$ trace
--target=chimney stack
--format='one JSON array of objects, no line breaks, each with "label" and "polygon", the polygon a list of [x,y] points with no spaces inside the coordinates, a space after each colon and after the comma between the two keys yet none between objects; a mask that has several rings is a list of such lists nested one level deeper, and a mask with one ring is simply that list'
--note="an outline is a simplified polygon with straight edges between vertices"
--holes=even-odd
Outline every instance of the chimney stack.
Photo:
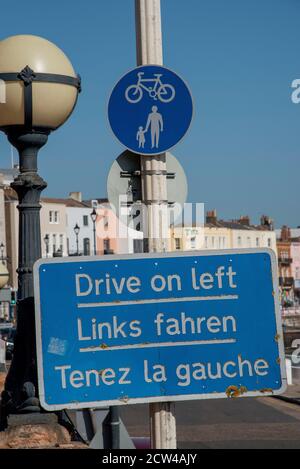
[{"label": "chimney stack", "polygon": [[214,210],[208,211],[207,210],[206,219],[206,223],[215,224],[217,223],[217,211],[215,208]]},{"label": "chimney stack", "polygon": [[281,240],[284,241],[289,241],[291,237],[291,232],[289,227],[285,225],[283,227],[282,225],[281,232]]},{"label": "chimney stack", "polygon": [[262,215],[260,220],[261,224],[261,226],[263,226],[269,229],[269,230],[273,230],[274,228],[273,224],[273,220],[269,217],[265,215]]},{"label": "chimney stack", "polygon": [[78,202],[82,202],[82,194],[79,190],[78,192],[73,192],[69,193],[69,198],[70,198]]},{"label": "chimney stack", "polygon": [[241,216],[239,220],[239,223],[245,226],[250,226],[250,217],[246,215],[247,216]]}]

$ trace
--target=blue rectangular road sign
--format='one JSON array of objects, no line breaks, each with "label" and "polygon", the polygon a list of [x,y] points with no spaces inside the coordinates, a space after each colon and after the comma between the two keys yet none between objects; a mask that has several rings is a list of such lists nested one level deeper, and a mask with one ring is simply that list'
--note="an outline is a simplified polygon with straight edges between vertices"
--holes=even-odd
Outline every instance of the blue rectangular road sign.
[{"label": "blue rectangular road sign", "polygon": [[274,252],[266,248],[238,251],[205,251],[147,255],[113,256],[52,259],[41,259],[34,266],[37,350],[40,400],[44,409],[53,410],[148,402],[260,395],[279,394],[285,389],[286,381],[281,322],[280,318],[276,260]]}]

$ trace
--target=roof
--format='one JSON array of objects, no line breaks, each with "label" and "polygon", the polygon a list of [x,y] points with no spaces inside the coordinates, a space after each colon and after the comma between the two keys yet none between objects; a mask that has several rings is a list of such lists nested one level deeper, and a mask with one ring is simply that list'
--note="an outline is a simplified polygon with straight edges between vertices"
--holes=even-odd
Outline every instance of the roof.
[{"label": "roof", "polygon": [[228,228],[231,229],[236,230],[257,231],[272,231],[274,230],[270,230],[270,227],[266,225],[251,225],[244,224],[236,220],[226,221],[220,220],[216,223],[218,223],[220,227]]},{"label": "roof", "polygon": [[[66,207],[79,208],[91,208],[91,201],[84,201],[80,202],[74,199],[70,198],[60,198],[46,197],[42,197],[41,200],[42,203],[57,204],[65,205]],[[5,200],[8,201],[17,201],[18,199],[17,195],[16,194],[13,190],[5,191]],[[90,199],[92,200],[96,200],[100,204],[108,203],[108,199],[103,198],[101,199]]]},{"label": "roof", "polygon": [[291,228],[291,236],[292,238],[296,238],[300,237],[300,228]]},{"label": "roof", "polygon": [[85,204],[87,203],[77,201],[77,200],[70,198],[54,198],[44,197],[46,198],[41,198],[41,202],[43,203],[60,204],[64,205],[68,207],[84,208],[88,208],[89,206]]},{"label": "roof", "polygon": [[85,200],[82,202],[89,206],[93,205],[91,204],[93,203],[91,202],[96,200],[101,206],[101,204],[105,204],[109,203],[109,200],[106,198],[94,198],[86,200]]},{"label": "roof", "polygon": [[[209,228],[225,228],[233,230],[256,231],[273,231],[268,226],[260,225],[246,225],[235,220],[229,221],[218,220],[214,223],[205,223],[204,227]],[[196,223],[192,223],[184,226],[180,224],[175,225],[176,229],[181,227],[185,228],[192,227],[194,228],[199,227],[203,227],[203,226],[195,224]]]}]

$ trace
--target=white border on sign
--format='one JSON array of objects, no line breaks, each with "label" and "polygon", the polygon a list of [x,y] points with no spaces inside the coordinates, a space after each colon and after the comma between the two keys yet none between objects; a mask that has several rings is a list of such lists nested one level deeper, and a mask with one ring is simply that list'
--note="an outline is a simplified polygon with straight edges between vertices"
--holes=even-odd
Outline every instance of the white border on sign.
[{"label": "white border on sign", "polygon": [[[163,65],[153,64],[144,64],[146,65],[141,65],[134,68],[125,73],[115,84],[111,91],[107,100],[106,109],[106,120],[110,131],[115,139],[124,147],[129,151],[133,153],[142,157],[153,156],[158,156],[164,153],[169,152],[177,146],[184,138],[191,127],[194,120],[195,108],[194,103],[194,99],[189,86],[185,80],[177,73],[167,67]],[[141,68],[150,67],[154,67],[152,66],[163,68],[177,76],[185,85],[189,92],[191,98],[192,104],[192,113],[190,123],[187,129],[178,142],[173,145],[167,149],[156,153],[142,153],[135,151],[128,147],[118,138],[114,132],[110,123],[108,110],[109,108],[109,104],[111,96],[115,88],[124,77],[135,70]]]},{"label": "white border on sign", "polygon": [[[35,309],[36,339],[38,371],[38,379],[39,397],[41,405],[46,411],[56,411],[66,409],[73,409],[96,408],[114,405],[122,405],[161,402],[228,398],[226,392],[218,393],[160,396],[155,397],[151,396],[142,398],[126,398],[102,401],[84,402],[75,402],[58,405],[52,405],[45,402],[44,376],[43,367],[42,343],[41,334],[41,310],[39,276],[39,269],[41,265],[58,263],[89,262],[114,260],[153,259],[166,258],[226,255],[234,254],[255,254],[260,253],[269,254],[271,259],[271,264],[273,287],[276,293],[279,289],[277,259],[274,251],[269,248],[255,248],[251,249],[235,249],[215,251],[210,250],[178,252],[175,256],[173,252],[163,253],[148,253],[117,255],[93,256],[86,256],[39,259],[34,265],[34,287]],[[278,345],[282,386],[277,390],[263,392],[258,390],[244,393],[239,397],[261,397],[271,395],[278,395],[283,393],[287,387],[287,383],[282,325],[279,300],[279,295],[273,294],[274,299],[276,330],[278,341]]]}]

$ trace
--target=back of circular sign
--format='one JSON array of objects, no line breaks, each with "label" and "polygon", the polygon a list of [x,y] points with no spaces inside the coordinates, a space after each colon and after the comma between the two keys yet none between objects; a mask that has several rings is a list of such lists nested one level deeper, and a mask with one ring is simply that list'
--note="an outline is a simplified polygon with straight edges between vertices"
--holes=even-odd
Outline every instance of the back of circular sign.
[{"label": "back of circular sign", "polygon": [[[135,213],[141,210],[142,198],[141,171],[140,159],[136,154],[126,150],[114,161],[110,169],[107,180],[107,191],[109,203],[119,219],[123,223],[132,225],[132,221],[135,217]],[[187,179],[183,168],[175,156],[168,152],[166,154],[167,182],[168,205],[170,214],[169,218],[170,224],[175,222],[180,216],[187,198],[188,190]]]}]

